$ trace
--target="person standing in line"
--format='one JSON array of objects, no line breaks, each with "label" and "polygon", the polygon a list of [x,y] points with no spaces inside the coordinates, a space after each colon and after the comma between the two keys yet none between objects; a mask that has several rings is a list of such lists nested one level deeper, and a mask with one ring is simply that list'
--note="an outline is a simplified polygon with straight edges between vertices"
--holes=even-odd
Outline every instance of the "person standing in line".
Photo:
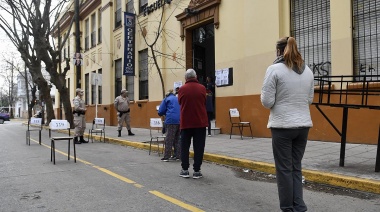
[{"label": "person standing in line", "polygon": [[[78,88],[77,90],[76,88],[76,96],[73,100],[74,109],[73,113],[74,117],[74,123],[75,129],[74,142],[75,144],[88,143],[88,141],[84,140],[83,136],[86,126],[85,116],[86,108],[84,100],[82,98],[84,93],[82,89]],[[78,137],[80,138],[78,141]]]},{"label": "person standing in line", "polygon": [[[178,98],[174,94],[172,88],[167,92],[166,96],[161,103],[159,107],[158,114],[160,116],[165,116],[166,137],[165,138],[165,148],[164,157],[160,160],[166,162],[170,160],[177,160],[177,157],[180,157],[180,153],[179,142],[178,140],[180,132],[179,128],[180,124],[180,107],[178,102]],[[174,145],[174,153],[171,158],[173,145]]]},{"label": "person standing in line", "polygon": [[302,170],[301,161],[305,151],[309,129],[313,126],[311,118],[309,105],[312,103],[314,95],[314,78],[313,73],[303,60],[301,55],[298,50],[296,40],[292,37],[285,37],[278,40],[276,46],[277,58],[271,66],[269,66],[266,72],[261,93],[261,102],[264,107],[270,109],[270,114],[267,127],[271,129],[273,154],[274,156],[280,208],[283,211],[307,211],[307,207],[303,199],[302,176]]},{"label": "person standing in line", "polygon": [[212,94],[211,90],[207,89],[206,92],[206,108],[208,120],[208,135],[210,138],[211,134],[211,121],[213,118],[214,107],[213,104],[213,92]]},{"label": "person standing in line", "polygon": [[117,115],[118,123],[118,137],[121,137],[121,132],[123,125],[124,121],[126,123],[126,127],[128,131],[128,135],[130,136],[134,136],[136,134],[132,133],[130,125],[130,106],[129,108],[130,101],[128,97],[127,96],[128,92],[126,89],[122,89],[121,92],[120,96],[116,97],[114,101],[114,106],[117,111],[118,111]]},{"label": "person standing in line", "polygon": [[201,171],[201,167],[204,153],[206,134],[206,128],[208,124],[206,108],[206,87],[198,83],[196,72],[192,69],[188,69],[185,74],[185,84],[179,89],[178,98],[180,106],[180,118],[181,140],[181,162],[182,169],[180,173],[180,177],[189,178],[189,173],[188,169],[190,165],[189,162],[189,150],[191,143],[191,139],[193,138],[194,161],[193,168],[194,169],[193,178],[196,179],[203,177]]}]

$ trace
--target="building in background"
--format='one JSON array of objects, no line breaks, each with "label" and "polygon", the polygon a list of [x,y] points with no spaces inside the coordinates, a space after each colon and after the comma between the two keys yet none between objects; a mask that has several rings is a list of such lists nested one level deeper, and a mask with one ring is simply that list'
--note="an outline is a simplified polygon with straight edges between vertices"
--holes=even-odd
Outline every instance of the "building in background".
[{"label": "building in background", "polygon": [[[73,1],[70,2],[66,13],[61,15],[61,36],[70,35],[63,52],[64,58],[72,58],[75,53],[76,36],[80,36],[80,47],[83,58],[80,77],[76,75],[77,66],[72,65],[66,79],[72,99],[78,81],[85,92],[85,100],[88,107],[87,122],[91,122],[95,116],[104,117],[108,125],[117,125],[116,112],[112,106],[114,100],[122,88],[126,88],[132,102],[131,107],[132,127],[148,128],[150,117],[157,117],[156,109],[163,97],[162,93],[161,76],[166,89],[171,88],[175,89],[174,85],[183,84],[185,69],[195,68],[200,83],[205,83],[207,77],[211,77],[215,82],[215,113],[217,127],[221,128],[221,133],[229,133],[230,125],[228,112],[230,108],[238,108],[242,117],[253,124],[253,132],[255,137],[270,137],[270,131],[266,128],[269,111],[263,108],[260,102],[261,85],[267,68],[276,58],[275,43],[280,37],[289,36],[295,37],[306,63],[313,71],[315,76],[352,75],[359,81],[365,76],[379,75],[379,51],[380,27],[377,20],[380,16],[380,4],[375,0],[322,0],[318,1],[306,0],[243,0],[239,1],[221,0],[87,0],[80,8],[80,33],[75,34],[75,27],[69,29],[69,24],[75,14]],[[358,143],[377,143],[380,110],[360,109],[349,112],[347,141]],[[315,126],[310,130],[310,140],[340,141],[340,137],[316,108],[311,106],[312,118]],[[325,107],[325,113],[338,127],[342,125],[342,108]],[[126,50],[133,53],[134,76],[123,75],[125,61],[131,59]],[[129,23],[124,20],[124,11],[135,15],[135,27],[133,33],[125,30]],[[101,84],[94,85],[94,76],[101,76]],[[376,98],[374,103],[380,106],[380,99]],[[380,88],[379,84],[372,84],[373,88]],[[366,79],[379,80],[376,76]],[[152,51],[157,55],[154,62]],[[155,61],[160,69],[159,74]]]},{"label": "building in background", "polygon": [[[27,94],[25,81],[25,77],[19,73],[17,76],[17,99],[15,103],[15,117],[24,118],[28,118],[28,107]],[[38,89],[36,93],[37,99],[37,101],[35,106],[34,107],[32,112],[35,113],[38,111],[44,109],[41,107],[43,107],[42,103],[39,97],[39,93]],[[51,86],[50,94],[51,98],[55,101],[56,87],[52,84],[50,84]],[[50,80],[50,76],[48,72],[43,68],[42,72],[43,76],[49,84]],[[32,79],[30,74],[28,74],[27,76],[30,84],[33,84]],[[28,88],[29,92],[29,100],[32,100],[31,87]],[[54,106],[54,102],[53,103]]]}]

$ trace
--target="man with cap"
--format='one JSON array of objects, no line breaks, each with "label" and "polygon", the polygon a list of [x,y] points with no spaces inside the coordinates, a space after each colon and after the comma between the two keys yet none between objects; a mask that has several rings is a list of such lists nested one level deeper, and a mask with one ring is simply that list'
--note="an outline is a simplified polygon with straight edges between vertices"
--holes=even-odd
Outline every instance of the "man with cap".
[{"label": "man with cap", "polygon": [[130,102],[129,98],[127,96],[128,92],[126,89],[122,89],[121,92],[120,96],[116,97],[114,104],[115,109],[119,112],[117,113],[118,125],[118,137],[121,137],[121,132],[123,125],[124,122],[126,122],[126,126],[128,131],[128,135],[131,136],[136,135],[131,132],[130,121],[130,110],[129,106]]},{"label": "man with cap", "polygon": [[[77,89],[76,90],[76,96],[73,100],[74,110],[73,112],[74,116],[74,121],[75,131],[74,140],[75,144],[87,143],[89,142],[85,140],[84,141],[83,136],[86,126],[85,115],[86,109],[84,100],[82,99],[83,95],[83,90],[79,88]],[[78,141],[78,137],[80,138]]]}]

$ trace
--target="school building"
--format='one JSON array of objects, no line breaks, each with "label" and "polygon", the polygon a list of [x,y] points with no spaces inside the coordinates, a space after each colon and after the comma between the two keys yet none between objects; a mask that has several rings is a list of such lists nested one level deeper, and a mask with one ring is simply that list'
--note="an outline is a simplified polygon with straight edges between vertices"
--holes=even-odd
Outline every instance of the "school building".
[{"label": "school building", "polygon": [[[148,128],[150,117],[158,117],[156,107],[161,101],[166,90],[172,89],[185,83],[184,76],[185,70],[189,68],[196,70],[199,82],[205,84],[206,77],[211,77],[215,82],[215,124],[225,135],[230,133],[230,126],[229,108],[237,108],[243,120],[251,122],[254,137],[271,137],[270,130],[266,128],[270,111],[261,106],[260,95],[263,80],[267,67],[272,64],[276,56],[275,42],[283,36],[293,36],[297,41],[299,49],[306,63],[313,71],[316,77],[341,76],[351,76],[352,83],[346,83],[342,89],[337,85],[332,88],[344,90],[364,80],[369,81],[365,85],[376,91],[380,89],[379,76],[380,52],[380,3],[376,0],[194,0],[86,0],[79,8],[79,33],[76,33],[75,24],[69,25],[75,16],[75,0],[71,0],[60,20],[59,34],[63,37],[69,33],[69,38],[65,45],[62,58],[70,58],[71,68],[66,78],[72,100],[75,95],[75,89],[80,86],[85,92],[84,98],[88,107],[86,116],[87,122],[91,122],[95,116],[105,118],[108,125],[117,125],[117,118],[113,103],[122,88],[126,88],[131,102],[131,128]],[[380,110],[376,107],[354,107],[348,109],[347,124],[347,141],[354,143],[376,144],[378,140],[380,117]],[[310,129],[309,139],[338,142],[342,139],[329,122],[333,123],[339,130],[344,122],[342,107],[332,107],[328,105],[310,105],[314,127]],[[375,92],[370,101],[371,105],[380,106],[380,96]],[[319,101],[318,85],[316,81],[315,103]],[[239,134],[238,130],[234,129],[233,134]],[[243,135],[250,134],[248,129]],[[76,55],[78,47],[80,55]],[[355,104],[362,105],[359,100]],[[54,96],[59,99],[59,93]],[[82,63],[75,63],[78,59]],[[60,107],[56,104],[56,111]]]}]

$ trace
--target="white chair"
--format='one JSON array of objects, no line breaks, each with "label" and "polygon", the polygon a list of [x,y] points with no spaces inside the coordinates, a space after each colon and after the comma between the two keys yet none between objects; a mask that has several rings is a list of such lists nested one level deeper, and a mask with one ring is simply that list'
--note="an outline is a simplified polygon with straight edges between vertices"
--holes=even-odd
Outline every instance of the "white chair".
[{"label": "white chair", "polygon": [[250,122],[242,121],[241,120],[239,110],[236,108],[231,108],[230,110],[229,108],[229,113],[231,126],[230,135],[230,140],[231,138],[232,132],[232,128],[236,127],[239,128],[240,136],[241,134],[241,139],[243,139],[243,130],[245,127],[249,127],[251,134],[252,139],[253,137],[253,136]]},{"label": "white chair", "polygon": [[26,134],[26,144],[30,146],[30,132],[33,131],[38,131],[39,137],[39,143],[41,146],[41,140],[42,122],[42,118],[36,118],[32,117],[28,120],[28,124]]},{"label": "white chair", "polygon": [[90,128],[89,130],[89,134],[88,141],[90,140],[90,137],[93,143],[93,134],[94,134],[98,135],[96,134],[100,133],[100,140],[101,142],[103,138],[103,142],[105,142],[105,118],[95,118],[93,121],[91,130]]},{"label": "white chair", "polygon": [[[70,123],[66,120],[64,120],[52,119],[49,125],[49,135],[51,142],[51,161],[53,161],[55,165],[55,141],[63,140],[67,140],[68,142],[68,160],[70,160],[70,143],[71,139],[73,141],[74,157],[74,161],[76,164],[76,150],[75,146],[74,137],[71,137],[70,134]],[[52,137],[51,135],[51,131],[54,130],[69,130],[69,136],[58,137]]]},{"label": "white chair", "polygon": [[162,152],[163,154],[165,143],[165,141],[166,135],[162,133],[163,123],[161,119],[162,118],[150,118],[150,139],[149,156],[151,152],[152,143],[154,140],[157,144],[157,151],[159,156],[160,154],[160,143],[162,143]]}]

